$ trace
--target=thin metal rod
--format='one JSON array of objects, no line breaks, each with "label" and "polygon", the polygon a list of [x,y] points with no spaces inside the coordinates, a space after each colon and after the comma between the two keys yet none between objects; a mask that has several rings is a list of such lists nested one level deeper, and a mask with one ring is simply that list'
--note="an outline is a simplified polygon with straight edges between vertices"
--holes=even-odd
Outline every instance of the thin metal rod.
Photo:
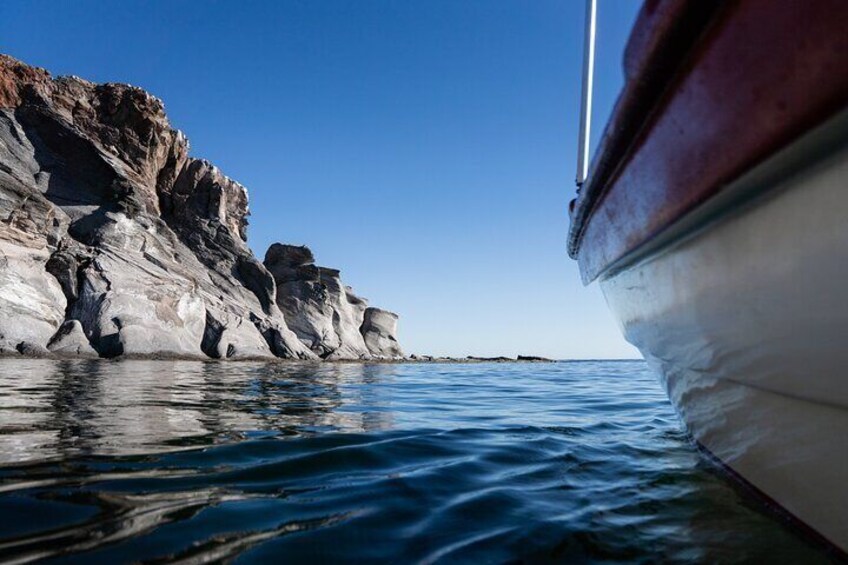
[{"label": "thin metal rod", "polygon": [[596,0],[587,0],[586,5],[582,91],[576,181],[578,187],[584,183],[588,174],[590,151],[590,136],[594,64],[596,25]]}]

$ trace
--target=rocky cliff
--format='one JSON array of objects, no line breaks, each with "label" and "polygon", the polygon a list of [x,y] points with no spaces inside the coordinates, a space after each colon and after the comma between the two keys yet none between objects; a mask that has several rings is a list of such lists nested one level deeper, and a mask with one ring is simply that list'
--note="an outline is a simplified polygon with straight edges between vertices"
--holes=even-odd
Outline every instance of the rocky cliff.
[{"label": "rocky cliff", "polygon": [[341,359],[401,356],[391,323],[380,322],[382,315],[370,314],[365,302],[340,282],[339,271],[316,266],[308,248],[274,244],[261,263],[247,246],[248,195],[246,189],[208,162],[190,157],[188,140],[169,125],[162,102],[141,89],[123,84],[95,84],[76,77],[52,77],[45,71],[0,55],[0,353],[75,356],[150,356],[244,358]]}]

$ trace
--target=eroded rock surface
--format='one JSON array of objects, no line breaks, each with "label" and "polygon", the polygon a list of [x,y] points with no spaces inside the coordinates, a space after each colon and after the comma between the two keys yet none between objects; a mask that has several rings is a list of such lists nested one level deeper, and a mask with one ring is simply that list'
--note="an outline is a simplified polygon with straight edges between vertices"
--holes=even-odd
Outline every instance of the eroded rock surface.
[{"label": "eroded rock surface", "polygon": [[316,266],[313,254],[307,247],[278,244],[271,245],[266,254],[265,265],[272,274],[276,283],[276,303],[282,311],[288,325],[306,346],[318,356],[329,359],[370,359],[370,353],[360,332],[367,303],[342,284],[339,270]]},{"label": "eroded rock surface", "polygon": [[78,320],[66,320],[59,328],[54,336],[48,342],[47,349],[52,353],[67,357],[95,358],[99,356],[91,346],[81,324]]},{"label": "eroded rock surface", "polygon": [[372,355],[382,358],[394,358],[403,357],[403,353],[396,336],[398,318],[397,314],[377,308],[370,307],[365,310],[361,332],[367,347]]},{"label": "eroded rock surface", "polygon": [[[91,356],[156,356],[234,358],[367,358],[371,352],[360,330],[366,315],[364,302],[340,284],[337,271],[305,264],[281,267],[288,259],[273,260],[274,274],[247,247],[248,196],[246,189],[208,162],[190,157],[188,139],[169,125],[162,102],[139,88],[121,84],[95,84],[76,77],[51,77],[48,73],[0,54],[0,354]],[[313,291],[326,297],[312,300]]]}]

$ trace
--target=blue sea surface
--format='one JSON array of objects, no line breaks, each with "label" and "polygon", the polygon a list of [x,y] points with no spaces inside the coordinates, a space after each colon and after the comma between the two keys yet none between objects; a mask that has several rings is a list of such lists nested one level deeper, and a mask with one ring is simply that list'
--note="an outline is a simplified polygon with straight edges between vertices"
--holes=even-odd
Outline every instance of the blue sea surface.
[{"label": "blue sea surface", "polygon": [[284,364],[159,361],[59,361],[3,359],[0,377],[0,559],[20,562],[41,559],[64,563],[180,562],[289,563],[397,563],[770,562],[800,563],[825,562],[828,555],[801,537],[696,450],[655,377],[642,361],[599,362],[439,364]]}]

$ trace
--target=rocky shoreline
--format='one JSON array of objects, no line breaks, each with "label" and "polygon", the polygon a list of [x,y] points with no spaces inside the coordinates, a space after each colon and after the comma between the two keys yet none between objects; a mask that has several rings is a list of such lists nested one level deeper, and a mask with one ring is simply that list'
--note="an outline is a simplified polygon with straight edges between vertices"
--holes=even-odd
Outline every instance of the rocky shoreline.
[{"label": "rocky shoreline", "polygon": [[0,354],[33,357],[82,358],[148,358],[342,360],[399,360],[405,357],[396,337],[397,314],[373,307],[342,283],[338,270],[317,266],[312,252],[306,247],[274,243],[260,262],[247,245],[248,190],[207,161],[190,157],[188,139],[170,126],[161,101],[141,89],[125,84],[96,84],[74,76],[52,78],[48,72],[0,54]]},{"label": "rocky shoreline", "polygon": [[96,355],[67,355],[60,352],[56,353],[49,351],[42,353],[0,352],[0,359],[8,358],[19,359],[68,361],[103,361],[112,362],[135,361],[189,361],[212,362],[252,362],[294,364],[465,364],[508,363],[558,363],[560,360],[534,356],[519,356],[514,358],[506,356],[488,357],[467,356],[463,357],[450,357],[423,355],[412,355],[401,357],[384,357],[321,359],[322,358],[306,359],[255,357],[226,358],[222,359],[205,356],[178,356],[167,354],[127,354],[111,358],[103,358]]}]

